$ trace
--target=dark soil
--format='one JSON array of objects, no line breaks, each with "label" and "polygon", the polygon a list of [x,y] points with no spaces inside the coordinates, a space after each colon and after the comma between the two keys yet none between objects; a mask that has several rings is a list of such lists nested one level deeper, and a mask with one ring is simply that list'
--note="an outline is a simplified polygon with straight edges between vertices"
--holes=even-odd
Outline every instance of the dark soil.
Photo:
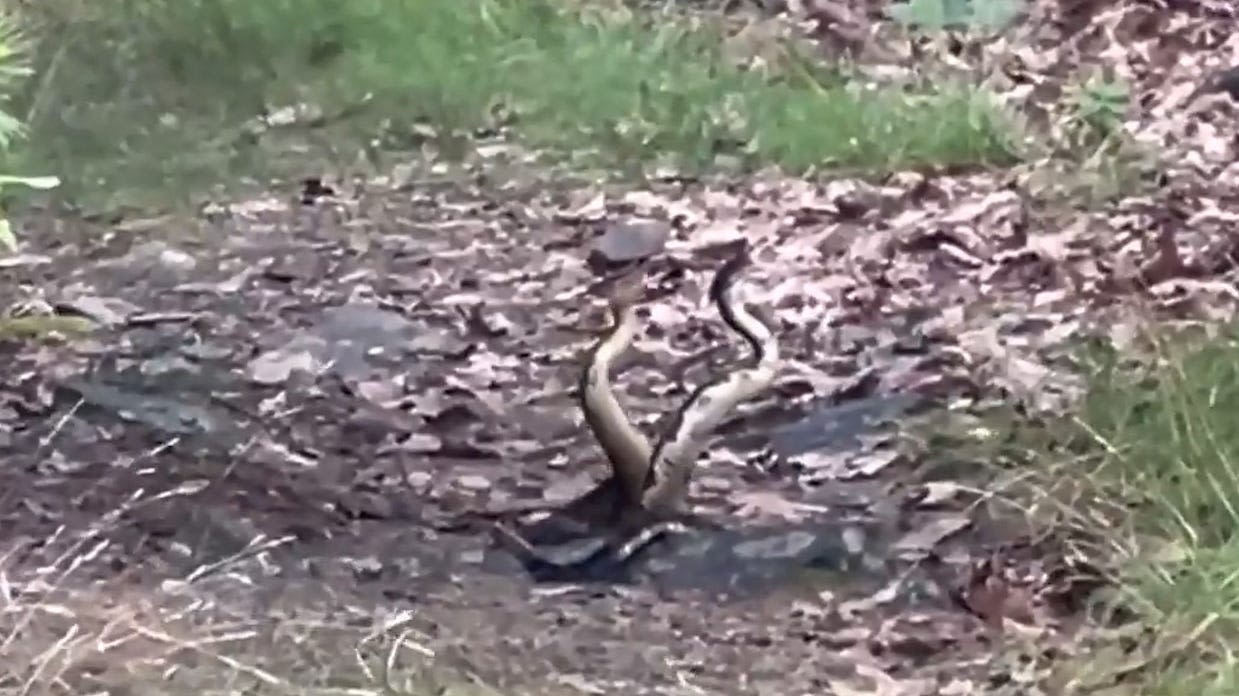
[{"label": "dark soil", "polygon": [[[9,369],[0,416],[6,485],[0,497],[1,545],[14,569],[45,567],[70,547],[87,558],[66,582],[81,585],[118,576],[147,587],[172,577],[242,613],[415,610],[416,624],[445,661],[498,684],[556,682],[623,692],[666,693],[678,684],[731,693],[801,692],[836,683],[900,683],[904,693],[936,693],[943,680],[985,677],[966,665],[985,653],[986,625],[964,595],[976,561],[1028,546],[1019,535],[976,522],[975,495],[932,472],[919,448],[897,436],[919,403],[981,392],[923,331],[924,311],[881,309],[891,291],[852,292],[830,274],[804,277],[763,251],[788,232],[767,226],[750,282],[778,315],[788,368],[772,393],[728,424],[693,486],[691,503],[720,526],[660,544],[631,564],[571,585],[538,583],[480,533],[450,531],[462,512],[529,499],[567,499],[606,473],[600,456],[572,407],[579,353],[596,332],[601,304],[585,292],[594,277],[586,262],[597,234],[645,214],[668,219],[641,201],[694,206],[711,218],[742,207],[743,197],[711,204],[708,188],[674,186],[601,205],[580,192],[487,191],[464,187],[342,194],[305,203],[290,193],[209,210],[197,219],[130,221],[111,227],[33,216],[23,228],[28,253],[4,267],[4,303],[32,314],[86,316],[94,326],[88,337],[4,342]],[[710,268],[687,243],[712,235],[708,220],[692,226],[672,215],[672,239],[650,278],[671,294],[648,308],[645,331],[617,378],[643,422],[665,416],[693,385],[734,360],[714,317],[697,309]],[[1045,555],[1024,553],[1020,573],[1040,568]],[[818,287],[843,299],[832,311],[819,304]]]}]

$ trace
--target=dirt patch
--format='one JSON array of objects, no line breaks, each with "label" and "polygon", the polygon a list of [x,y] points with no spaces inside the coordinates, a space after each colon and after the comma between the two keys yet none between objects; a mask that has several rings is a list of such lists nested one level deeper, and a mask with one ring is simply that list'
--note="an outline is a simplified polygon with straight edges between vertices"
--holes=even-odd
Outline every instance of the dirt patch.
[{"label": "dirt patch", "polygon": [[[942,352],[863,309],[873,298],[839,276],[804,273],[821,260],[810,234],[773,225],[786,201],[765,202],[757,216],[741,212],[756,200],[699,186],[580,199],[574,194],[494,200],[481,191],[392,192],[302,203],[291,197],[236,204],[179,238],[101,229],[29,240],[47,250],[45,262],[8,268],[13,288],[40,286],[45,311],[86,316],[98,326],[87,341],[7,344],[16,377],[6,389],[7,486],[1,509],[13,568],[37,568],[75,542],[78,552],[104,544],[74,578],[111,576],[123,567],[148,578],[190,578],[196,585],[238,571],[283,597],[297,583],[326,582],[340,598],[417,606],[419,619],[491,682],[558,673],[617,686],[637,674],[648,689],[687,669],[699,683],[728,683],[742,669],[754,683],[787,678],[784,661],[802,654],[805,684],[822,677],[808,655],[862,625],[885,626],[902,641],[921,630],[933,644],[955,646],[978,629],[941,583],[967,566],[979,541],[968,529],[971,496],[959,488],[917,487],[916,452],[901,444],[891,423],[919,399],[945,399],[966,383],[961,366],[943,370]],[[535,496],[564,497],[584,488],[603,468],[570,406],[579,348],[590,339],[587,254],[593,235],[626,216],[653,216],[710,200],[700,212],[715,223],[679,226],[659,276],[677,291],[653,306],[621,383],[649,422],[727,359],[692,360],[722,338],[712,319],[697,310],[708,268],[693,256],[693,240],[745,226],[764,243],[750,284],[781,317],[788,367],[774,392],[727,426],[692,490],[692,502],[723,525],[706,536],[713,552],[662,554],[672,565],[613,583],[547,593],[490,551],[485,537],[442,532],[460,510]],[[931,577],[919,566],[932,553],[951,559]],[[847,620],[822,606],[823,597],[851,613]],[[809,189],[789,181],[786,195],[802,197]],[[841,293],[838,308],[827,310],[828,293]]]}]

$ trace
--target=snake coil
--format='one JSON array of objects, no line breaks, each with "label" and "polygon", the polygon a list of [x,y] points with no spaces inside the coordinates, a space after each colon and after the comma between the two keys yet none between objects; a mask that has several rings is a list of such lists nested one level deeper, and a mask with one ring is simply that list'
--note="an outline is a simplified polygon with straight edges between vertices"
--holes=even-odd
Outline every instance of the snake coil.
[{"label": "snake coil", "polygon": [[618,537],[560,551],[541,548],[501,522],[493,527],[495,540],[531,568],[570,569],[583,567],[602,558],[621,564],[662,535],[681,530],[688,485],[694,468],[712,433],[734,407],[764,391],[773,382],[779,361],[779,349],[774,332],[734,296],[735,279],[749,263],[747,244],[740,243],[714,276],[708,294],[726,325],[749,345],[751,354],[748,365],[698,387],[674,414],[667,429],[653,446],[632,422],[616,396],[610,376],[615,360],[630,346],[637,329],[636,306],[643,290],[639,275],[618,285],[607,297],[612,323],[587,353],[578,386],[578,400],[588,426],[611,466],[611,476],[561,510],[566,517],[620,526]]},{"label": "snake coil", "polygon": [[611,299],[612,325],[590,352],[582,374],[579,396],[585,419],[611,465],[614,484],[618,489],[622,506],[662,517],[681,511],[693,469],[714,430],[739,403],[751,399],[771,385],[779,362],[779,348],[774,332],[735,297],[735,280],[749,262],[747,246],[742,243],[715,274],[708,292],[724,323],[747,343],[751,351],[749,365],[697,388],[675,413],[668,428],[653,448],[620,406],[608,375],[614,361],[630,344],[636,332],[635,293],[629,287]]}]

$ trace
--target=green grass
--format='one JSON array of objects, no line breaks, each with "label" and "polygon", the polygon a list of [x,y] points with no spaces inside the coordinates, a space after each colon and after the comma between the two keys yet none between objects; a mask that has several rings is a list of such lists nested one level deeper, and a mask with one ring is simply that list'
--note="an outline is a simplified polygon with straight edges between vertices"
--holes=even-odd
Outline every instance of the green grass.
[{"label": "green grass", "polygon": [[[506,128],[534,150],[572,163],[634,173],[655,164],[692,172],[725,163],[746,168],[777,164],[796,172],[833,168],[872,171],[921,166],[957,166],[1009,162],[1020,135],[986,95],[964,85],[863,90],[830,71],[788,60],[792,68],[772,77],[736,67],[713,22],[567,9],[567,0],[351,0],[125,0],[105,5],[77,0],[47,0],[28,9],[40,47],[39,78],[19,105],[32,130],[24,161],[64,176],[69,192],[125,198],[139,191],[189,190],[248,175],[258,178],[295,171],[310,158],[353,163],[361,151],[423,149],[448,158],[466,157],[474,134]],[[349,114],[326,128],[295,128],[255,137],[245,124],[260,113],[308,102],[328,115]]]},{"label": "green grass", "polygon": [[1090,394],[1079,417],[1083,435],[1074,449],[1087,454],[1074,465],[1074,477],[1086,483],[1092,500],[1102,503],[1088,509],[1091,531],[1106,528],[1096,522],[1107,518],[1111,523],[1103,542],[1111,554],[1117,549],[1114,604],[1135,615],[1137,624],[1153,629],[1150,637],[1134,649],[1099,652],[1087,671],[1102,676],[1125,672],[1124,682],[1143,693],[1171,696],[1228,696],[1239,692],[1239,525],[1239,332],[1233,330],[1211,341],[1154,338],[1150,360],[1121,362],[1112,355],[1099,362]]},{"label": "green grass", "polygon": [[81,317],[51,315],[53,316],[34,315],[36,316],[0,317],[0,341],[33,339],[46,340],[59,336],[69,338],[88,335],[94,327],[90,321]]}]

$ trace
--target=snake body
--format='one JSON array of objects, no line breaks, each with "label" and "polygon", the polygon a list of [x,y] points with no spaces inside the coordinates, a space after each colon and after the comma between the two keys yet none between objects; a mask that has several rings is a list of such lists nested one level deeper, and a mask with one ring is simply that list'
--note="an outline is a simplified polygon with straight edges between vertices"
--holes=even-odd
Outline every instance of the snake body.
[{"label": "snake body", "polygon": [[698,387],[671,418],[670,425],[654,446],[631,421],[616,396],[610,376],[615,360],[630,346],[637,330],[636,306],[641,292],[640,278],[621,285],[607,298],[612,323],[587,353],[579,381],[578,400],[588,426],[610,464],[612,475],[562,510],[567,517],[611,524],[619,534],[601,545],[565,555],[542,550],[505,525],[496,525],[496,539],[529,567],[578,567],[602,558],[621,563],[667,532],[684,530],[681,519],[692,472],[712,433],[734,407],[769,387],[775,376],[780,354],[774,332],[733,296],[735,280],[749,261],[746,245],[741,244],[713,277],[708,294],[725,324],[748,344],[752,353],[746,366]]},{"label": "snake body", "polygon": [[612,319],[610,327],[588,353],[579,381],[578,398],[586,423],[611,465],[613,485],[618,487],[619,505],[632,505],[640,501],[652,453],[652,447],[642,432],[634,426],[617,399],[610,376],[615,359],[630,346],[637,329],[636,304],[642,289],[638,278],[620,286],[607,298]]},{"label": "snake body", "polygon": [[709,288],[709,297],[717,307],[724,323],[747,343],[752,353],[747,366],[699,387],[676,413],[671,426],[652,451],[642,502],[644,508],[657,516],[678,512],[683,506],[693,468],[715,429],[739,403],[751,399],[769,387],[775,378],[779,359],[779,348],[775,333],[734,296],[734,280],[749,262],[747,247],[742,245],[724,264],[716,274]]}]

